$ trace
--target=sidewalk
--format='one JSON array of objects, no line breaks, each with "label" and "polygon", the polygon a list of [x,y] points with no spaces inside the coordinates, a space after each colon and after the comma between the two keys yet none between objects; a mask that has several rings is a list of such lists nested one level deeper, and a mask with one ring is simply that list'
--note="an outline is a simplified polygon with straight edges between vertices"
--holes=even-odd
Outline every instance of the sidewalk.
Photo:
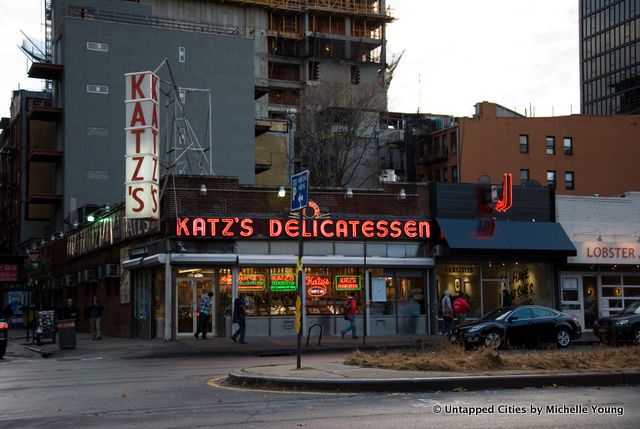
[{"label": "sidewalk", "polygon": [[[296,356],[296,337],[247,337],[248,344],[235,343],[229,338],[210,337],[206,340],[196,339],[191,336],[180,337],[175,341],[166,342],[158,339],[151,340],[105,337],[98,341],[92,341],[90,333],[76,333],[76,348],[60,350],[58,343],[44,342],[39,346],[26,339],[26,332],[19,328],[10,330],[8,355],[33,356],[39,351],[43,357],[60,358],[82,358],[100,356],[104,358],[160,358],[204,356],[234,356],[241,355],[266,356],[289,355]],[[355,349],[372,351],[383,349],[390,350],[407,349],[412,346],[428,345],[440,340],[439,336],[415,336],[366,337],[357,339],[323,336],[319,346],[317,336],[310,338],[308,347],[306,344],[307,338],[302,339],[302,354],[338,352],[347,353]]]},{"label": "sidewalk", "polygon": [[[341,362],[328,362],[314,363],[313,367],[304,366],[303,359],[303,368],[297,369],[295,364],[258,366],[235,370],[229,374],[227,381],[233,385],[272,388],[352,392],[369,391],[392,391],[397,392],[513,388],[553,386],[585,386],[640,385],[640,371],[588,372],[563,373],[556,371],[502,371],[471,374],[466,373],[401,371],[359,367],[346,365]],[[6,358],[13,358],[41,356],[61,360],[73,360],[103,358],[124,359],[235,356],[241,355],[266,356],[290,355],[294,363],[296,351],[296,337],[247,337],[248,344],[238,344],[227,338],[210,338],[206,340],[196,340],[192,336],[180,337],[177,341],[147,340],[105,337],[98,341],[92,341],[89,333],[77,333],[76,348],[60,350],[58,344],[49,342],[39,346],[25,340],[25,330],[13,329],[10,333],[10,340]],[[367,337],[364,345],[362,338],[356,340],[332,336],[323,338],[320,346],[317,337],[311,338],[307,347],[305,337],[302,344],[302,355],[336,352],[348,353],[356,349],[368,351],[387,350],[405,350],[412,347],[429,349],[443,340],[441,336],[407,336]],[[588,345],[596,342],[596,337],[587,332],[575,345]]]}]

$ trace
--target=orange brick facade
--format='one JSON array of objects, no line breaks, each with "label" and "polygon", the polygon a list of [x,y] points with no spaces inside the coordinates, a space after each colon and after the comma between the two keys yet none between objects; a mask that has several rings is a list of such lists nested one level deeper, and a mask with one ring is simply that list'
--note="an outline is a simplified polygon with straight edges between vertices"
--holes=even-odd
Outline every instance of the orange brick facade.
[{"label": "orange brick facade", "polygon": [[[459,182],[476,183],[482,175],[489,176],[492,183],[500,183],[504,172],[512,172],[514,185],[521,184],[521,170],[528,170],[529,179],[547,187],[547,171],[554,171],[556,178],[555,186],[557,194],[572,195],[616,195],[640,189],[640,170],[637,165],[640,158],[640,115],[591,116],[579,115],[533,118],[521,116],[493,103],[482,102],[477,105],[474,118],[458,118],[458,126],[434,133],[428,147],[422,149],[424,153],[432,153],[432,162],[417,166],[417,177],[421,180],[454,181],[457,172]],[[528,143],[528,153],[521,153],[520,137],[525,135]],[[547,154],[547,137],[553,137],[555,154]],[[563,141],[570,137],[572,148],[571,154],[564,154]],[[574,183],[573,189],[565,180],[565,173],[573,173]]]}]

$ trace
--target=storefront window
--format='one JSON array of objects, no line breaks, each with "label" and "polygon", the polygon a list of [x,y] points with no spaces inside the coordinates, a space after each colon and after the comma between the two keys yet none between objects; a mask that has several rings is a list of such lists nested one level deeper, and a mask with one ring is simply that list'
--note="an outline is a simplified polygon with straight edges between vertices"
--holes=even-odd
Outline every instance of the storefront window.
[{"label": "storefront window", "polygon": [[481,296],[481,291],[480,287],[481,283],[480,269],[480,265],[465,263],[458,264],[452,264],[442,265],[437,268],[438,298],[438,304],[440,303],[445,290],[450,290],[452,298],[461,295],[467,300],[473,311],[466,317],[479,317],[482,315]]},{"label": "storefront window", "polygon": [[330,269],[308,269],[306,271],[306,300],[307,314],[311,316],[330,315],[334,313],[334,303],[333,299],[334,293],[334,281],[332,277],[332,273]]},{"label": "storefront window", "polygon": [[242,268],[238,274],[238,295],[243,294],[248,298],[248,303],[245,307],[246,316],[269,316],[270,310],[268,301],[267,280],[267,270],[262,268]]},{"label": "storefront window", "polygon": [[424,274],[419,271],[415,273],[396,273],[399,274],[397,282],[398,296],[398,314],[401,316],[414,316],[422,314],[425,314],[425,300],[424,298],[425,290]]}]

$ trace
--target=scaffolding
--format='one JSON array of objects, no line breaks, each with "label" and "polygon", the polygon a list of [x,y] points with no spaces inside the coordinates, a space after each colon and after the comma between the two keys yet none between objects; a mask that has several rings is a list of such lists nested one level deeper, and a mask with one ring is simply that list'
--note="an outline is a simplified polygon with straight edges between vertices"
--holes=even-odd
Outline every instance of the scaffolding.
[{"label": "scaffolding", "polygon": [[289,11],[307,12],[310,11],[322,11],[336,13],[340,13],[383,18],[386,20],[392,20],[390,9],[382,10],[380,0],[225,0],[225,3],[231,3]]}]

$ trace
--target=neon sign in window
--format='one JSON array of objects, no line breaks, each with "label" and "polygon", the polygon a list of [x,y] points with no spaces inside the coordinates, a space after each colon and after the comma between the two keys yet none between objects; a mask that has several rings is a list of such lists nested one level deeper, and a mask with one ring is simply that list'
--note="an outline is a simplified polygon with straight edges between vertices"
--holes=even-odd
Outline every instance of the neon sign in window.
[{"label": "neon sign in window", "polygon": [[265,278],[263,274],[238,274],[238,291],[263,291],[265,288]]},{"label": "neon sign in window", "polygon": [[326,275],[307,275],[305,281],[306,279],[307,295],[310,297],[322,297],[326,295],[331,281],[330,276]]},{"label": "neon sign in window", "polygon": [[335,276],[335,280],[336,290],[340,291],[344,291],[361,290],[361,275],[339,275]]},{"label": "neon sign in window", "polygon": [[270,278],[271,282],[270,290],[276,292],[282,292],[297,291],[297,278],[296,274],[292,273],[277,273],[275,274],[270,274]]}]

